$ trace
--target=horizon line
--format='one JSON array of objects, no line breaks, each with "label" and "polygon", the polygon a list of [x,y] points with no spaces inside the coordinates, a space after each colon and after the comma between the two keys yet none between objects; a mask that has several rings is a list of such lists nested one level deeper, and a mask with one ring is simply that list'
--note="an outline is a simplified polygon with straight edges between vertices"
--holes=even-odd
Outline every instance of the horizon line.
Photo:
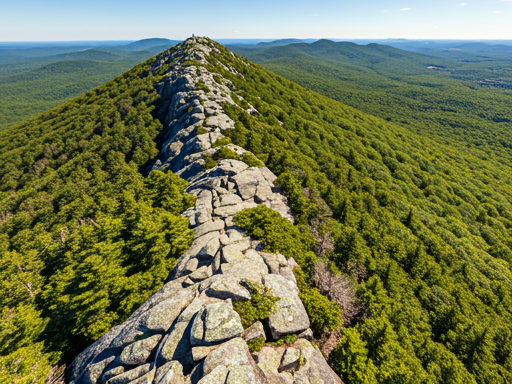
[{"label": "horizon line", "polygon": [[[384,38],[342,37],[325,37],[315,38],[311,37],[305,38],[290,37],[276,38],[248,38],[232,37],[214,38],[206,36],[200,36],[203,37],[207,37],[213,40],[258,40],[260,41],[265,40],[272,41],[297,39],[298,40],[348,40],[394,40],[417,41],[431,40],[432,41],[476,41],[474,40],[483,41],[512,41],[512,38],[506,39],[508,38],[413,38],[391,37]],[[8,40],[0,40],[0,44],[3,43],[71,43],[73,42],[77,43],[96,42],[133,42],[152,39],[165,39],[179,41],[183,41],[189,38],[181,39],[177,38],[157,37],[148,37],[150,38],[132,39],[124,39],[86,40]]]}]

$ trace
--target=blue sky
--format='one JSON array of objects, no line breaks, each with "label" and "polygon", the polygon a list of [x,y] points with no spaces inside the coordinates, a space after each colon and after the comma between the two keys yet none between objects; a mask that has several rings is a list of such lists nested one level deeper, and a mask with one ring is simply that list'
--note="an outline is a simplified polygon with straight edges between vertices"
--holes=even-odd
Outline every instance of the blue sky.
[{"label": "blue sky", "polygon": [[512,0],[429,0],[369,0],[365,1],[329,0],[263,0],[246,2],[229,0],[192,1],[158,0],[143,1],[139,0],[0,0],[0,41],[131,40],[153,37],[164,37],[172,39],[183,39],[193,34],[216,38],[348,38],[475,39],[512,39]]}]

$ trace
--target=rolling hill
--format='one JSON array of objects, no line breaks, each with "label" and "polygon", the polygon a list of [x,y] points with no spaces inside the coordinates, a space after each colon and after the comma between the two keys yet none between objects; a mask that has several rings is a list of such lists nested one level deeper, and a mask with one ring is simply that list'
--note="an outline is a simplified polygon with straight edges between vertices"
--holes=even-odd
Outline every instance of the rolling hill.
[{"label": "rolling hill", "polygon": [[0,62],[0,93],[2,97],[2,102],[0,106],[0,129],[35,115],[99,85],[119,75],[139,63],[176,44],[177,41],[165,39],[146,39],[124,45],[114,46],[101,46],[96,48],[72,47],[49,47],[44,49],[32,48],[6,49],[2,50],[7,53]]},{"label": "rolling hill", "polygon": [[506,85],[512,81],[508,64],[499,57],[493,61],[490,57],[486,63],[462,63],[451,58],[449,54],[436,57],[422,55],[376,44],[362,45],[344,42],[336,43],[325,39],[311,44],[295,44],[284,47],[254,50],[231,47],[234,51],[297,83],[368,113],[407,127],[413,132],[457,146],[461,149],[468,149],[483,159],[492,158],[496,161],[508,162],[512,157],[512,143],[510,133],[512,122],[509,117],[512,111],[509,101],[511,94]]}]

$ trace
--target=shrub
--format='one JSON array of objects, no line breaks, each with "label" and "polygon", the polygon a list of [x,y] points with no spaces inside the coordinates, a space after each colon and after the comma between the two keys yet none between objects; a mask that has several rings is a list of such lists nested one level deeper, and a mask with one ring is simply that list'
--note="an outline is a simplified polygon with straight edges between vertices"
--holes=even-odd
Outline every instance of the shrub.
[{"label": "shrub", "polygon": [[376,384],[378,371],[373,362],[368,356],[368,350],[365,343],[361,338],[358,331],[354,329],[345,329],[343,338],[330,355],[330,362],[332,367],[345,382],[357,384]]},{"label": "shrub", "polygon": [[270,252],[279,252],[288,257],[293,257],[296,261],[303,269],[308,270],[313,266],[316,260],[316,255],[312,252],[315,246],[315,240],[308,230],[301,227],[296,227],[288,220],[284,218],[277,212],[269,208],[262,204],[254,208],[244,210],[236,215],[234,219],[236,224],[245,230],[250,235],[259,239],[264,245],[266,250]]},{"label": "shrub", "polygon": [[199,80],[196,84],[195,90],[203,90],[206,94],[210,92],[210,88],[204,84],[205,83],[201,80]]},{"label": "shrub", "polygon": [[301,267],[294,270],[296,277],[301,299],[311,320],[312,328],[317,334],[321,333],[324,329],[333,330],[340,326],[342,311],[338,304],[330,301],[315,288],[311,286],[308,274],[302,270],[311,271],[316,261],[316,257],[312,250],[315,245],[315,240],[309,232],[293,225],[289,220],[285,219],[277,212],[262,204],[254,208],[244,210],[236,215],[234,219],[236,224],[245,229],[248,234],[259,239],[265,246],[265,250],[271,252],[279,252],[288,257],[293,257]]},{"label": "shrub", "polygon": [[250,152],[245,152],[242,156],[242,161],[246,163],[249,167],[262,167],[264,164]]},{"label": "shrub", "polygon": [[199,126],[197,129],[197,135],[199,135],[204,134],[210,132],[202,126]]},{"label": "shrub", "polygon": [[231,139],[228,137],[224,137],[217,139],[212,145],[213,149],[214,148],[221,146],[226,145],[231,143]]},{"label": "shrub", "polygon": [[252,325],[254,322],[268,318],[276,302],[281,299],[270,294],[270,289],[254,282],[249,281],[245,281],[244,284],[251,294],[251,299],[244,302],[234,302],[233,305],[234,310],[240,315],[241,321],[244,328],[245,329]]},{"label": "shrub", "polygon": [[273,343],[272,344],[277,347],[278,347],[284,344],[290,345],[294,343],[297,339],[297,335],[295,334],[289,334],[281,337]]},{"label": "shrub", "polygon": [[211,156],[210,155],[207,155],[203,156],[204,161],[203,168],[205,170],[210,169],[216,166],[217,165],[217,161],[213,160]]},{"label": "shrub", "polygon": [[261,350],[265,343],[265,338],[262,336],[259,337],[248,341],[247,343],[248,347],[251,352],[258,352]]},{"label": "shrub", "polygon": [[225,159],[232,159],[239,160],[240,158],[238,154],[232,150],[226,147],[220,147],[212,156],[213,159],[217,161]]},{"label": "shrub", "polygon": [[310,318],[312,330],[318,334],[325,330],[331,331],[338,328],[341,324],[342,314],[341,308],[337,303],[330,301],[327,297],[322,295],[318,289],[310,285],[304,272],[299,268],[295,268],[294,272],[299,290],[299,295]]}]

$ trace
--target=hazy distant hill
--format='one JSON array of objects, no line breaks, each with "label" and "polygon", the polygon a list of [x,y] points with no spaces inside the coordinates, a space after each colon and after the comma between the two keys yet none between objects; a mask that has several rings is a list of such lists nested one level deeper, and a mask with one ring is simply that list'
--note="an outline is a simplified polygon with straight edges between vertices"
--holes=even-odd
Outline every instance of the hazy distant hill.
[{"label": "hazy distant hill", "polygon": [[171,40],[163,38],[149,38],[151,39],[146,39],[140,40],[126,45],[115,47],[122,49],[126,51],[139,51],[144,50],[158,46],[166,46],[165,50],[171,47],[180,42],[179,40]]},{"label": "hazy distant hill", "polygon": [[126,45],[102,46],[91,48],[80,46],[20,48],[12,48],[0,49],[0,92],[2,96],[2,102],[0,106],[0,129],[9,125],[19,122],[103,83],[122,73],[137,64],[175,45],[179,41],[155,38],[138,41]]},{"label": "hazy distant hill", "polygon": [[379,44],[360,45],[347,42],[334,42],[327,40],[321,40],[311,44],[294,44],[280,47],[256,50],[232,47],[234,51],[302,85],[366,112],[408,127],[412,131],[438,138],[441,142],[447,141],[465,148],[471,148],[483,158],[495,156],[500,161],[512,161],[512,105],[510,101],[512,82],[509,63],[502,61],[501,54],[496,58],[490,56],[483,62],[465,62],[452,57],[452,53],[438,53],[437,57],[418,54]]}]

